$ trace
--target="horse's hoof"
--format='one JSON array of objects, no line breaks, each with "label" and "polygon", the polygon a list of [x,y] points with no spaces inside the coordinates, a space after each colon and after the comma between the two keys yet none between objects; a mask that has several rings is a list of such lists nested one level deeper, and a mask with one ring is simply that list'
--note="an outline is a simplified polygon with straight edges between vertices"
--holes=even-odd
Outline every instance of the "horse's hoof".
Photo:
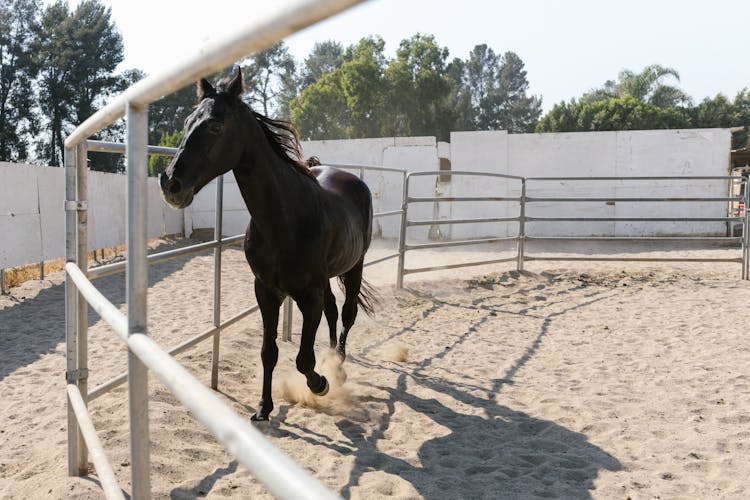
[{"label": "horse's hoof", "polygon": [[325,396],[329,391],[329,384],[325,376],[320,376],[321,381],[320,382],[319,389],[317,390],[311,388],[311,391],[318,396]]},{"label": "horse's hoof", "polygon": [[252,422],[265,423],[269,422],[269,413],[259,411],[250,417]]}]

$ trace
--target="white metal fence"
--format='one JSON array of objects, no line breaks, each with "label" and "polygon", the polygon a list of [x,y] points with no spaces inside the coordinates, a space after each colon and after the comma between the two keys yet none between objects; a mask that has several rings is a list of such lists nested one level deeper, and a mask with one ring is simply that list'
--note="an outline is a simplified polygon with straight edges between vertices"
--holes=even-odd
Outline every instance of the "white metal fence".
[{"label": "white metal fence", "polygon": [[[397,286],[402,288],[404,275],[438,270],[516,261],[518,271],[523,270],[524,262],[536,260],[565,261],[734,262],[741,264],[741,279],[750,279],[750,217],[746,209],[741,215],[732,213],[736,205],[750,206],[750,194],[747,177],[726,176],[596,177],[526,177],[471,171],[428,171],[407,173],[404,185]],[[735,258],[633,257],[603,257],[594,255],[574,257],[567,255],[548,256],[530,255],[525,247],[529,241],[608,242],[717,243],[735,246],[742,253]],[[642,235],[637,233],[623,236],[557,235],[549,227],[547,232],[529,231],[529,227],[541,223],[560,225],[570,223],[637,223],[639,232],[644,231],[644,224],[679,223],[704,224],[706,233],[726,232],[728,236]],[[484,260],[480,262],[452,264],[408,269],[405,264],[405,256],[408,251],[503,242],[516,242],[515,256]],[[415,178],[440,175],[472,177],[503,180],[508,184],[501,188],[498,196],[411,196],[411,187]],[[495,213],[507,212],[510,216],[477,218],[429,219],[409,219],[410,204],[443,203],[461,203],[474,202],[511,204]],[[515,224],[515,226],[496,229],[497,235],[492,237],[424,243],[408,241],[408,227],[423,226],[450,226],[459,224]],[[723,185],[730,194],[723,196],[697,196],[680,192],[680,183],[700,181]],[[580,191],[575,185],[584,183],[589,190],[592,183],[627,184],[622,188],[628,195],[569,195]],[[673,205],[700,204],[706,212],[713,215],[717,203],[725,207],[725,216],[688,216],[672,209]],[[567,192],[544,195],[545,189],[538,189],[537,195],[529,196],[529,185],[542,185],[551,183],[567,183],[572,185]],[[659,181],[670,181],[662,195],[646,197],[639,195]],[[586,216],[566,212],[565,206],[572,204],[593,204]],[[645,204],[662,217],[631,216],[628,212],[642,213],[633,206]],[[625,207],[620,209],[625,215],[601,214],[601,207],[614,207],[617,203]],[[742,224],[742,236],[734,236],[734,224]],[[536,211],[529,216],[530,208]],[[731,195],[737,190],[741,195]],[[651,229],[652,234],[660,231]],[[742,187],[735,190],[735,184]]]},{"label": "white metal fence", "polygon": [[[287,498],[327,498],[336,496],[268,442],[261,434],[200,383],[147,336],[147,198],[146,189],[148,104],[230,64],[252,52],[269,47],[284,37],[357,4],[362,0],[295,0],[278,4],[275,9],[253,19],[241,28],[204,47],[193,56],[135,84],[77,127],[65,140],[66,280],[66,338],[68,413],[68,471],[70,475],[84,475],[88,471],[88,449],[108,498],[123,498],[122,492],[102,450],[87,411],[88,387],[87,303],[106,320],[128,347],[128,372],[132,499],[150,498],[150,474],[147,370],[152,371],[216,438],[276,496]],[[88,279],[87,244],[87,138],[123,116],[127,117],[127,259],[126,263],[127,317],[96,290]],[[217,344],[220,325],[213,336]],[[216,258],[221,259],[217,242]]]}]

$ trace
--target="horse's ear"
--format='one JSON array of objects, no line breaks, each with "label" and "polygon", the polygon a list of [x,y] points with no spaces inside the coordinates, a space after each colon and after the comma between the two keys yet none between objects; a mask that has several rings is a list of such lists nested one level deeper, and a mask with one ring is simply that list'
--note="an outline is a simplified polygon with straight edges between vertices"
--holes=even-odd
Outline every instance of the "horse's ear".
[{"label": "horse's ear", "polygon": [[239,98],[245,91],[245,85],[243,76],[241,68],[237,65],[237,70],[235,75],[229,83],[227,87],[227,93],[232,96]]},{"label": "horse's ear", "polygon": [[203,100],[207,96],[216,92],[213,86],[204,78],[197,82],[196,89],[197,97],[199,101]]}]

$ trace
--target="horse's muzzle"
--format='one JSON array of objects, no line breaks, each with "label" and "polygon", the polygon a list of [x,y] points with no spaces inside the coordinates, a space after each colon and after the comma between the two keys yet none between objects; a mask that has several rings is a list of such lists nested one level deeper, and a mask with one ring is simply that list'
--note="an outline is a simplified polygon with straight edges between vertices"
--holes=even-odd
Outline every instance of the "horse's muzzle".
[{"label": "horse's muzzle", "polygon": [[193,189],[186,189],[180,181],[176,177],[172,176],[171,178],[165,173],[161,173],[159,176],[159,183],[164,198],[167,203],[175,208],[181,209],[189,206],[193,199],[194,195]]}]

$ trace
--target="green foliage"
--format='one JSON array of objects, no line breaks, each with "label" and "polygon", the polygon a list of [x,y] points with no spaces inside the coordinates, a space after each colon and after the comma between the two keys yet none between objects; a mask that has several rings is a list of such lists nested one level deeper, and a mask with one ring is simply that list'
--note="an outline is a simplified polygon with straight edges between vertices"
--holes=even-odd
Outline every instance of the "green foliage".
[{"label": "green foliage", "polygon": [[[155,176],[164,172],[171,161],[171,157],[161,156],[151,156],[149,159],[149,176]],[[176,130],[170,133],[163,133],[158,145],[160,146],[171,147],[175,148],[179,147],[184,137],[184,130]]]},{"label": "green foliage", "polygon": [[[676,70],[652,64],[639,73],[626,70],[621,71],[617,81],[607,81],[602,88],[591,90],[578,100],[556,104],[536,125],[536,132],[549,132],[650,129],[737,127],[750,125],[750,93],[746,88],[738,94],[733,102],[723,95],[705,99],[694,107],[690,98],[679,88],[664,84],[663,79],[670,78],[680,81]],[[739,147],[746,142],[747,133],[735,133],[733,147]]]},{"label": "green foliage", "polygon": [[[485,45],[475,47],[467,62],[457,58],[448,63],[448,49],[439,46],[433,36],[418,34],[401,42],[394,59],[388,60],[384,54],[384,41],[378,37],[363,38],[358,44],[347,48],[340,59],[335,46],[320,47],[318,55],[308,59],[303,75],[309,75],[310,82],[291,103],[291,116],[305,139],[319,139],[417,135],[435,135],[440,140],[447,140],[451,130],[504,128],[512,132],[532,131],[541,111],[541,99],[527,95],[528,84],[523,63],[512,51],[498,57]],[[330,68],[327,73],[315,73],[322,67]]]},{"label": "green foliage", "polygon": [[663,108],[650,103],[644,102],[629,96],[591,102],[586,101],[563,103],[554,106],[552,110],[540,120],[536,127],[536,132],[607,131],[626,130],[686,128],[690,123],[690,116],[684,109],[674,108]]},{"label": "green foliage", "polygon": [[304,61],[300,83],[300,85],[304,88],[315,83],[324,75],[331,72],[342,65],[344,61],[344,50],[342,45],[335,41],[330,40],[317,43],[313,46],[312,51]]},{"label": "green foliage", "polygon": [[384,74],[386,60],[384,54],[384,41],[378,37],[362,38],[358,44],[347,49],[343,63],[331,71],[322,75],[316,82],[303,89],[291,103],[291,119],[298,127],[303,138],[310,139],[376,137],[380,135],[384,116],[386,89]]},{"label": "green foliage", "polygon": [[40,2],[36,0],[11,0],[0,3],[0,161],[25,161],[29,154],[29,137],[37,132],[37,116],[33,108],[35,97],[34,88],[32,82],[39,70],[32,52],[33,32],[41,11]]},{"label": "green foliage", "polygon": [[122,38],[111,20],[111,9],[106,7],[97,0],[84,0],[71,12],[66,2],[59,0],[46,8],[36,30],[33,48],[40,68],[39,89],[39,106],[43,116],[47,117],[46,123],[47,137],[38,142],[38,154],[50,165],[62,165],[63,137],[66,131],[92,114],[101,102],[117,89],[118,79],[113,74],[115,68],[123,59]]},{"label": "green foliage", "polygon": [[264,115],[279,118],[288,118],[290,113],[289,108],[289,102],[297,95],[296,67],[295,62],[284,43],[281,42],[267,49],[253,54],[241,63],[243,67],[243,73],[248,90],[245,96],[246,101]]}]

